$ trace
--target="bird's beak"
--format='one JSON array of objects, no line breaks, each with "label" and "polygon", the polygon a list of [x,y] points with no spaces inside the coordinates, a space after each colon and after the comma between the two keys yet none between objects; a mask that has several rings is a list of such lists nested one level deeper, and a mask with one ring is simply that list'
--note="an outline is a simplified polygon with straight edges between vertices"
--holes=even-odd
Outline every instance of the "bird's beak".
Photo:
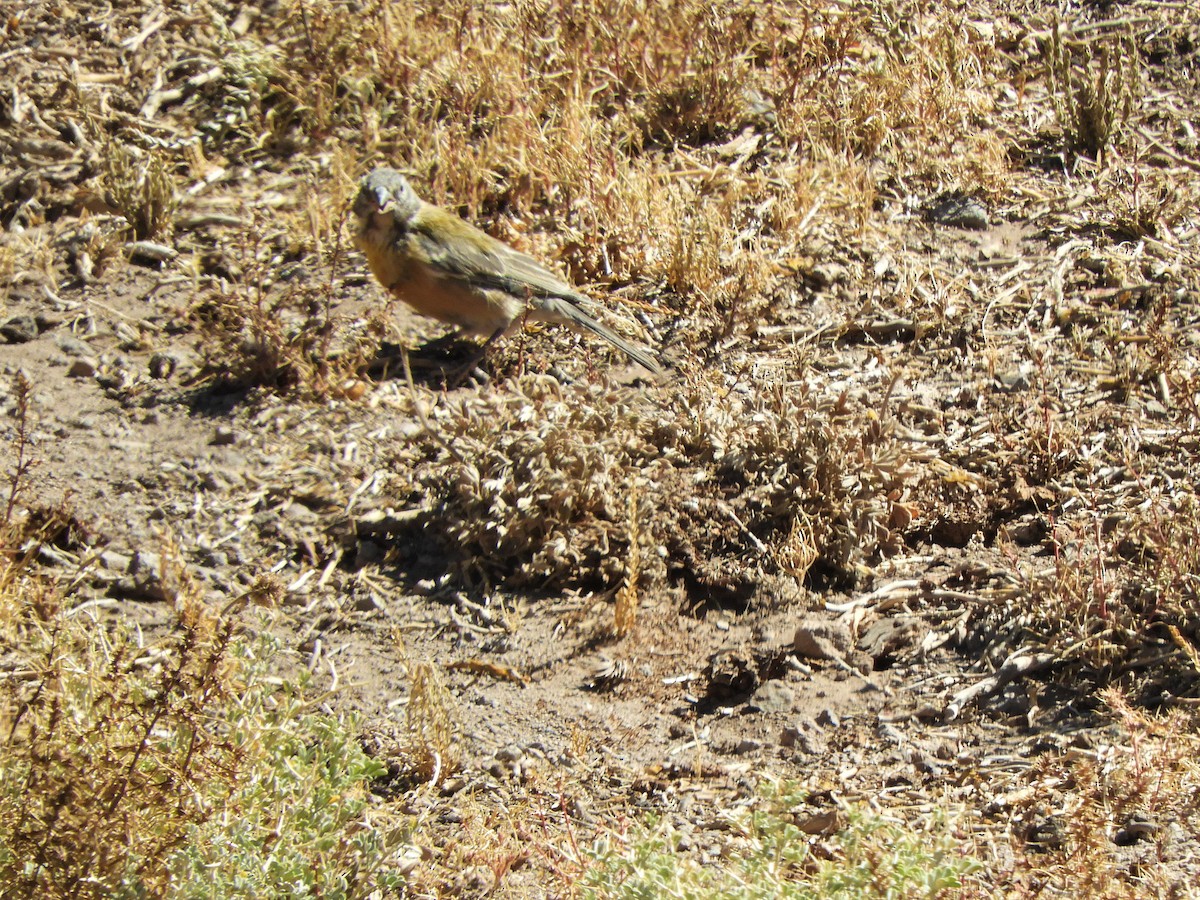
[{"label": "bird's beak", "polygon": [[375,189],[374,194],[378,213],[385,213],[390,211],[394,204],[394,199],[388,190],[382,187]]}]

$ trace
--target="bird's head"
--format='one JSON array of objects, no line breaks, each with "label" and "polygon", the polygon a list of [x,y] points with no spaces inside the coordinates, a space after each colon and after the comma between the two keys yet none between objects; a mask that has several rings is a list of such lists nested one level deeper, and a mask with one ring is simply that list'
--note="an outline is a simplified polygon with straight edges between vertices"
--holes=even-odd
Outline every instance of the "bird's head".
[{"label": "bird's head", "polygon": [[351,209],[364,230],[379,222],[380,217],[385,217],[395,223],[408,224],[423,204],[404,176],[393,168],[377,168],[363,178]]}]

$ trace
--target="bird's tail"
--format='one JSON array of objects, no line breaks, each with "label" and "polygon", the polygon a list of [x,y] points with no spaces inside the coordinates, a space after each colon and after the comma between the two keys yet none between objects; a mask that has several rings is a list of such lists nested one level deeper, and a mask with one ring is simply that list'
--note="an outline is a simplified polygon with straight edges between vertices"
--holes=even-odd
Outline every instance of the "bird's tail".
[{"label": "bird's tail", "polygon": [[537,302],[545,319],[569,325],[576,328],[585,330],[605,340],[621,351],[634,362],[656,375],[663,375],[663,368],[649,351],[633,345],[593,318],[575,303],[567,299],[558,297],[539,298]]}]

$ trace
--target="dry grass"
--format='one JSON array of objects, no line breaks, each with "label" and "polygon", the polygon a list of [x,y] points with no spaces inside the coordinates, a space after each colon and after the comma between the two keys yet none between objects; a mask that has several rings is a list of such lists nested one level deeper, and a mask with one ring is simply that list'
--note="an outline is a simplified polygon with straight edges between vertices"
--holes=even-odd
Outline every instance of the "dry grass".
[{"label": "dry grass", "polygon": [[628,555],[626,560],[624,580],[616,592],[614,605],[613,634],[618,638],[625,637],[633,631],[637,623],[637,611],[640,598],[638,584],[641,575],[642,557],[640,520],[642,513],[639,502],[639,490],[635,484],[629,488],[627,527]]},{"label": "dry grass", "polygon": [[1056,112],[1069,150],[1086,152],[1094,158],[1114,141],[1133,109],[1139,80],[1139,62],[1136,46],[1127,34],[1094,42],[1074,40],[1065,35],[1057,15],[1052,23],[1045,49],[1047,69]]},{"label": "dry grass", "polygon": [[[701,3],[622,2],[598,15],[585,4],[527,2],[488,8],[373,2],[353,7],[325,0],[284,3],[220,52],[217,76],[182,106],[212,154],[286,155],[303,148],[327,147],[335,161],[322,188],[337,199],[350,194],[353,172],[380,161],[412,169],[425,195],[487,225],[498,236],[548,259],[560,259],[579,283],[606,285],[661,328],[662,318],[686,314],[699,343],[721,339],[777,318],[771,307],[788,291],[786,272],[807,234],[818,248],[863,227],[878,197],[866,167],[872,159],[903,167],[900,176],[993,193],[1003,189],[1001,157],[984,151],[990,135],[980,127],[993,105],[984,88],[1007,64],[985,41],[962,41],[962,21],[933,17],[914,28],[901,5],[856,12],[818,3],[730,4],[715,10]],[[160,229],[146,180],[119,206],[135,230]],[[293,230],[302,246],[311,242],[311,215]],[[260,299],[232,293],[230,304],[255,307]],[[947,156],[974,167],[945,172]],[[220,355],[229,349],[220,329],[213,339]],[[250,366],[269,385],[283,379]]]},{"label": "dry grass", "polygon": [[15,501],[29,482],[27,383],[18,382],[17,461],[10,473],[9,502],[0,524],[0,850],[0,895],[18,897],[74,898],[182,895],[231,896],[233,891],[269,895],[299,889],[354,897],[402,880],[384,864],[403,831],[362,830],[367,782],[384,774],[340,723],[308,711],[301,686],[279,685],[269,669],[278,650],[267,640],[249,641],[242,633],[242,616],[251,605],[277,606],[280,586],[265,576],[219,609],[208,607],[173,546],[165,546],[160,577],[177,619],[161,640],[149,640],[136,628],[105,623],[97,605],[79,602],[69,587],[44,575],[33,563],[43,546],[77,544],[74,519],[64,507],[18,516]]},{"label": "dry grass", "polygon": [[[308,269],[297,261],[303,252],[288,240],[284,231],[271,228],[265,218],[241,240],[228,263],[228,277],[202,293],[188,313],[203,338],[202,349],[207,375],[242,386],[264,386],[282,392],[298,392],[320,397],[353,393],[385,330],[386,307],[366,319],[335,314],[334,284],[328,279],[314,283]],[[325,267],[336,266],[341,250],[335,243],[325,257]]]},{"label": "dry grass", "polygon": [[1196,762],[1197,739],[1194,716],[1180,712],[1156,718],[1132,706],[1118,690],[1107,690],[1102,695],[1116,734],[1114,741],[1073,753],[1043,756],[1023,781],[1027,784],[1002,800],[1016,862],[1015,884],[1026,892],[1071,890],[1090,897],[1120,898],[1177,896],[1185,878],[1184,869],[1191,861],[1179,859],[1178,847],[1168,848],[1177,829],[1193,831],[1200,774]]},{"label": "dry grass", "polygon": [[[383,500],[418,523],[393,546],[427,551],[468,587],[614,590],[616,633],[633,631],[639,598],[673,584],[688,605],[741,609],[795,597],[776,587],[862,585],[892,557],[966,545],[990,561],[989,574],[959,588],[976,592],[959,645],[998,663],[1020,645],[1052,656],[1047,676],[1109,706],[1142,755],[1129,762],[1047,760],[1045,772],[1071,790],[1065,850],[1051,857],[1021,856],[1004,874],[1017,893],[1057,885],[1100,890],[1113,865],[1102,832],[1135,806],[1173,816],[1194,834],[1186,807],[1195,797],[1190,721],[1136,712],[1105,686],[1122,684],[1136,700],[1168,706],[1192,701],[1199,630],[1194,460],[1200,411],[1194,86],[1187,86],[1200,26],[1187,3],[1088,8],[1064,22],[1046,4],[755,2],[517,0],[507,4],[286,0],[231,22],[115,9],[106,21],[112,38],[54,83],[21,77],[4,105],[0,149],[22,166],[0,178],[0,281],[49,287],[111,274],[122,234],[173,243],[196,291],[190,319],[209,373],[306,397],[359,398],[389,315],[344,248],[343,210],[358,173],[382,162],[410,170],[420,191],[601,294],[678,370],[676,382],[616,388],[601,359],[560,334],[516,338],[493,357],[493,383],[440,396],[414,385],[407,398],[415,423],[377,466],[391,474]],[[7,650],[28,652],[34,678],[8,681],[12,763],[45,789],[23,814],[10,793],[0,826],[24,855],[3,860],[24,888],[60,864],[59,885],[112,858],[72,859],[61,849],[114,811],[151,834],[145,865],[212,817],[211,798],[174,794],[164,772],[196,780],[250,766],[203,703],[227,700],[237,682],[232,619],[183,603],[178,633],[152,658],[124,632],[91,637],[60,623],[64,600],[12,553],[0,582],[12,611],[0,623]],[[450,706],[432,668],[416,666],[403,748],[412,781],[430,781],[457,764]],[[977,199],[989,213],[988,243],[924,223],[919,212],[943,194]],[[15,15],[12,33],[57,28],[53,4]],[[487,866],[501,879],[521,852],[509,838],[491,843]],[[76,695],[100,726],[76,733],[60,711]],[[1168,891],[1153,874],[1111,890]],[[121,102],[97,74],[124,66]],[[368,297],[370,314],[341,314],[340,303]],[[15,486],[25,484],[27,455],[18,447]],[[72,747],[113,763],[90,770]],[[88,784],[89,805],[75,806],[73,784]],[[221,191],[242,201],[231,221]]]},{"label": "dry grass", "polygon": [[128,223],[134,238],[139,240],[168,237],[178,199],[174,179],[163,154],[157,151],[141,152],[132,147],[109,141],[102,150],[105,168],[102,181],[113,206]]}]

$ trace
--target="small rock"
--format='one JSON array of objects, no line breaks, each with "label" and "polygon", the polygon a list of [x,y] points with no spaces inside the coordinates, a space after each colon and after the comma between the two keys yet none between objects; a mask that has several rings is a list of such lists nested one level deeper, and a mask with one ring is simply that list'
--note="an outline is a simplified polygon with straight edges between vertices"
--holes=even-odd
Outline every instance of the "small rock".
[{"label": "small rock", "polygon": [[813,756],[824,754],[829,746],[820,726],[813,719],[804,719],[794,725],[787,726],[782,730],[779,740],[780,745],[787,748],[794,748],[805,754]]},{"label": "small rock", "polygon": [[743,755],[760,751],[764,745],[761,742],[753,739],[744,739],[735,746],[734,752],[739,755]]},{"label": "small rock", "polygon": [[157,352],[151,355],[149,362],[149,372],[152,378],[160,380],[167,379],[175,372],[178,367],[178,359],[172,354],[161,352]]},{"label": "small rock", "polygon": [[55,343],[60,350],[67,355],[73,357],[88,357],[92,354],[92,349],[88,344],[81,340],[70,335],[62,335],[56,338]]},{"label": "small rock", "polygon": [[39,333],[36,321],[33,316],[25,315],[17,315],[11,317],[0,325],[0,334],[11,344],[25,343],[36,339]]},{"label": "small rock", "polygon": [[878,669],[890,666],[895,659],[904,656],[907,651],[915,652],[923,635],[921,629],[911,621],[904,621],[889,617],[880,619],[865,630],[858,641],[858,645],[873,661],[873,668]]},{"label": "small rock", "polygon": [[1031,513],[1019,519],[1007,528],[1007,536],[1016,543],[1022,546],[1032,546],[1041,542],[1049,532],[1049,525],[1041,513]]},{"label": "small rock", "polygon": [[796,816],[795,825],[802,832],[812,835],[832,835],[844,829],[848,823],[845,813],[837,807],[833,807],[805,816]]},{"label": "small rock", "polygon": [[408,441],[416,438],[425,432],[426,427],[419,420],[413,420],[399,423],[395,426],[398,438],[402,441]]},{"label": "small rock", "polygon": [[750,706],[767,713],[784,713],[791,712],[795,704],[795,693],[791,686],[778,679],[773,679],[765,682],[755,691],[749,702]]},{"label": "small rock", "polygon": [[147,572],[136,575],[128,575],[118,579],[114,586],[115,593],[134,600],[154,602],[161,602],[171,599],[171,595],[161,581],[156,573],[151,574]]},{"label": "small rock", "polygon": [[220,425],[215,429],[211,444],[215,446],[223,446],[232,445],[236,439],[234,431],[228,426]]},{"label": "small rock", "polygon": [[1028,376],[1025,372],[1018,370],[1014,370],[1009,372],[999,373],[995,376],[995,381],[1000,388],[1006,392],[1013,393],[1029,389],[1030,383]]},{"label": "small rock", "polygon": [[793,640],[794,651],[802,658],[816,659],[845,660],[854,651],[852,637],[847,628],[838,626],[821,618],[814,617],[804,620],[796,629]]},{"label": "small rock", "polygon": [[985,230],[990,224],[986,206],[978,199],[957,195],[950,195],[939,198],[926,212],[926,219],[937,224],[974,230]]},{"label": "small rock", "polygon": [[291,501],[282,510],[282,515],[285,519],[302,524],[316,524],[320,519],[319,515],[303,504],[295,501]]},{"label": "small rock", "polygon": [[67,371],[68,376],[74,378],[91,378],[96,376],[99,365],[98,361],[92,357],[82,357],[72,362]]},{"label": "small rock", "polygon": [[127,567],[128,574],[135,575],[146,573],[152,573],[156,575],[160,572],[162,564],[161,556],[150,551],[138,550],[132,556]]},{"label": "small rock", "polygon": [[495,752],[495,758],[502,762],[517,762],[524,758],[525,754],[524,750],[517,744],[511,744],[501,748]]},{"label": "small rock", "polygon": [[402,876],[406,876],[412,873],[421,862],[423,858],[423,852],[419,846],[412,844],[407,844],[394,851],[391,857],[391,866]]},{"label": "small rock", "polygon": [[362,612],[371,612],[386,611],[386,606],[381,597],[377,596],[374,592],[365,591],[355,597],[354,606],[355,610]]},{"label": "small rock", "polygon": [[111,550],[106,550],[99,552],[98,561],[102,567],[109,570],[121,572],[128,572],[131,562],[131,557],[127,555]]},{"label": "small rock", "polygon": [[170,246],[149,241],[136,241],[126,244],[125,248],[131,262],[144,265],[157,266],[172,259],[179,254]]},{"label": "small rock", "polygon": [[831,710],[826,707],[816,718],[816,722],[820,725],[836,728],[840,726],[840,718]]},{"label": "small rock", "polygon": [[848,269],[842,264],[830,262],[824,262],[813,265],[810,275],[818,287],[825,288],[835,284],[842,283],[848,280],[849,274]]}]

